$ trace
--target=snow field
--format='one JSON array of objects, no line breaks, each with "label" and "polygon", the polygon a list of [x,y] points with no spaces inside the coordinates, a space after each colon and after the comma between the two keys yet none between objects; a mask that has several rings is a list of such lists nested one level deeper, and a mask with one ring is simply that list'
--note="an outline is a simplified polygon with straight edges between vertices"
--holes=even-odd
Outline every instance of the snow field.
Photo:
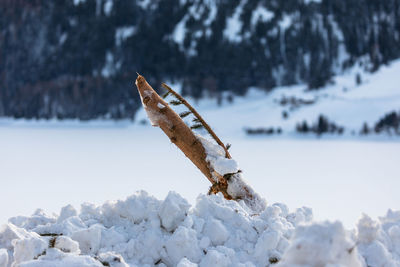
[{"label": "snow field", "polygon": [[[27,216],[40,207],[48,213],[58,212],[63,205],[72,204],[76,209],[81,203],[90,202],[99,205],[106,200],[121,199],[125,198],[137,190],[144,190],[163,200],[171,189],[178,192],[193,205],[199,193],[206,193],[210,185],[197,168],[156,128],[113,124],[108,127],[106,123],[71,125],[48,123],[41,126],[36,123],[29,125],[25,122],[20,126],[0,127],[0,177],[2,182],[0,197],[0,224],[6,223],[8,218],[19,215]],[[348,228],[353,228],[363,212],[375,218],[383,214],[390,208],[399,210],[400,196],[397,189],[400,185],[398,163],[400,155],[400,143],[387,140],[376,141],[342,140],[324,139],[320,140],[306,139],[289,140],[282,138],[240,138],[221,135],[222,141],[232,143],[231,154],[243,172],[243,176],[254,190],[270,203],[278,202],[285,203],[291,209],[304,206],[313,208],[315,220],[339,220]]]}]

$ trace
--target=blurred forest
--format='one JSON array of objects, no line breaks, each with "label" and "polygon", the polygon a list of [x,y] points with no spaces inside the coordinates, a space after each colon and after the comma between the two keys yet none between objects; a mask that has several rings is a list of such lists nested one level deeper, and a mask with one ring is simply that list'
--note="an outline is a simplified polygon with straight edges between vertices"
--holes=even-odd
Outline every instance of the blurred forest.
[{"label": "blurred forest", "polygon": [[240,95],[244,94],[249,86],[256,86],[268,90],[276,86],[305,83],[312,90],[320,88],[330,81],[331,77],[356,64],[361,64],[366,71],[375,71],[382,65],[400,57],[400,0],[348,0],[344,1],[268,0],[237,1],[227,0],[58,0],[1,0],[0,5],[0,117],[31,118],[78,118],[84,120],[96,118],[133,118],[141,102],[133,85],[137,71],[145,76],[152,85],[158,85],[163,81],[177,81],[183,84],[183,94],[199,98],[206,94],[219,98],[224,90]]}]

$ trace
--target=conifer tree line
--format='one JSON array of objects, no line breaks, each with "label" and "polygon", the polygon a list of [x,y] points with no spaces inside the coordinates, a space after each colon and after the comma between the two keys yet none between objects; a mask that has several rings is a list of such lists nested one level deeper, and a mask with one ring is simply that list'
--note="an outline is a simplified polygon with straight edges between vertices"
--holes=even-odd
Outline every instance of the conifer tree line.
[{"label": "conifer tree line", "polygon": [[[249,86],[256,86],[268,90],[276,86],[304,83],[312,90],[320,88],[330,81],[334,75],[355,64],[361,64],[369,71],[375,71],[382,65],[400,57],[400,0],[352,0],[346,1],[326,0],[316,1],[294,0],[256,0],[252,1],[208,0],[153,0],[149,1],[115,0],[59,0],[55,1],[37,0],[2,0],[0,4],[0,116],[23,118],[77,118],[81,119],[108,118],[117,119],[132,118],[140,105],[137,93],[131,90],[137,71],[146,76],[151,84],[159,84],[163,81],[178,81],[183,83],[183,95],[190,95],[198,98],[205,94],[219,97],[224,90],[237,94],[244,94]],[[240,26],[233,38],[228,30],[230,21],[236,15]],[[257,11],[261,9],[270,13],[268,18],[259,17]]]}]

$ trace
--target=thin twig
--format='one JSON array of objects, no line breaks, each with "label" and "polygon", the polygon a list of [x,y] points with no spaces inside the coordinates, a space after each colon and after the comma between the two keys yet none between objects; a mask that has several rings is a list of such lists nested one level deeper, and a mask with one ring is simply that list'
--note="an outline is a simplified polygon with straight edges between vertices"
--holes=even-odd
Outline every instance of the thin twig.
[{"label": "thin twig", "polygon": [[178,100],[188,108],[199,121],[204,127],[207,131],[217,143],[219,145],[224,149],[226,158],[231,159],[231,156],[227,149],[223,143],[214,132],[211,128],[200,115],[181,95],[174,91],[174,90],[164,83],[162,83],[162,86],[167,90],[173,94]]}]

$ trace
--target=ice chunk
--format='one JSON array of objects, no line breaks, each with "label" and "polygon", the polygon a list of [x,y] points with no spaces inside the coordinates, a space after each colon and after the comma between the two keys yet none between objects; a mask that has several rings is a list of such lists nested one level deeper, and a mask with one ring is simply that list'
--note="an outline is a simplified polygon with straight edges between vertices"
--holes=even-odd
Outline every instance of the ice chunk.
[{"label": "ice chunk", "polygon": [[358,250],[362,256],[363,256],[367,266],[399,266],[400,264],[399,260],[400,244],[400,213],[389,210],[384,218],[383,216],[379,221],[372,220],[369,216],[365,215],[360,219],[357,225]]},{"label": "ice chunk", "polygon": [[400,255],[400,226],[398,225],[393,225],[388,229],[388,233],[393,245],[393,251]]},{"label": "ice chunk", "polygon": [[398,266],[398,264],[394,264],[392,256],[387,249],[381,242],[377,241],[373,241],[373,242],[366,246],[361,246],[361,254],[364,256],[367,266]]},{"label": "ice chunk", "polygon": [[139,223],[146,219],[148,219],[154,215],[158,213],[159,206],[161,202],[143,191],[138,191],[133,195],[129,197],[124,201],[120,200],[115,202],[108,202],[104,204],[101,208],[102,216],[105,226],[110,227],[118,223],[122,219],[131,221],[135,223]]},{"label": "ice chunk", "polygon": [[187,213],[190,206],[188,202],[177,193],[171,191],[163,202],[160,207],[159,215],[161,219],[161,224],[167,231],[171,231],[176,229],[179,224],[185,219]]},{"label": "ice chunk", "polygon": [[324,266],[329,265],[355,267],[361,267],[362,265],[358,257],[358,254],[355,242],[345,230],[340,222],[331,223],[326,222],[324,223],[316,223],[311,225],[299,226],[297,228],[291,244],[287,251],[285,253],[281,262],[278,266],[282,267],[285,266],[301,265],[314,266]]},{"label": "ice chunk", "polygon": [[287,219],[289,221],[295,226],[296,226],[305,222],[309,222],[312,220],[313,216],[312,210],[310,208],[306,207],[301,207],[303,208],[299,208],[293,213],[288,214]]},{"label": "ice chunk", "polygon": [[42,209],[37,209],[32,216],[27,217],[25,216],[19,216],[8,219],[10,220],[8,221],[16,226],[24,228],[28,230],[34,229],[35,228],[41,225],[45,225],[50,224],[55,222],[55,220],[54,216],[47,215]]},{"label": "ice chunk", "polygon": [[129,240],[127,236],[125,231],[119,227],[114,226],[110,228],[102,228],[101,241],[101,247],[111,247],[116,246],[116,245],[125,243]]},{"label": "ice chunk", "polygon": [[40,236],[35,233],[29,233],[29,237],[20,239],[16,239],[12,240],[12,243],[14,247],[14,251],[13,255],[15,264],[16,263],[22,263],[20,262],[31,260],[40,256],[43,255],[48,247],[48,242],[47,242],[40,238]]},{"label": "ice chunk", "polygon": [[6,249],[0,249],[0,267],[7,267],[8,265],[8,254]]},{"label": "ice chunk", "polygon": [[199,247],[197,238],[196,233],[193,229],[189,229],[181,226],[176,229],[176,230],[166,243],[166,249],[169,256],[171,260],[173,265],[175,265],[184,257],[188,258],[191,262],[199,262],[201,257],[202,253]]},{"label": "ice chunk", "polygon": [[77,215],[77,211],[74,209],[72,205],[67,205],[61,209],[60,215],[57,220],[58,224],[59,223],[70,217],[75,216]]},{"label": "ice chunk", "polygon": [[211,242],[210,238],[207,237],[207,236],[203,236],[205,237],[201,237],[203,238],[201,239],[199,244],[200,248],[204,249],[208,247],[208,245],[209,247]]},{"label": "ice chunk", "polygon": [[58,236],[57,238],[56,236],[54,247],[57,248],[66,253],[70,253],[79,255],[81,251],[80,251],[79,247],[79,243],[73,240],[69,237],[65,236]]},{"label": "ice chunk", "polygon": [[359,221],[357,225],[358,233],[358,240],[361,242],[365,243],[369,243],[376,239],[378,234],[379,227],[378,222],[372,220],[368,215],[364,214],[363,215],[363,216]]},{"label": "ice chunk", "polygon": [[103,227],[104,226],[98,225],[94,225],[87,229],[74,232],[71,236],[71,238],[79,243],[79,247],[83,253],[88,254],[93,254],[97,253],[100,247],[101,237],[101,231]]},{"label": "ice chunk", "polygon": [[222,245],[229,237],[229,233],[226,228],[222,223],[220,220],[215,219],[211,219],[205,223],[204,234],[208,237],[209,237],[213,245]]},{"label": "ice chunk", "polygon": [[265,230],[259,238],[256,244],[255,248],[255,252],[254,254],[256,258],[260,263],[263,262],[267,262],[269,258],[268,251],[276,249],[278,245],[280,239],[280,235],[277,231]]},{"label": "ice chunk", "polygon": [[17,239],[29,238],[31,236],[30,233],[25,230],[26,229],[19,228],[14,225],[10,223],[0,226],[0,247],[2,248],[6,248],[7,250],[11,250],[13,249],[13,245],[11,242],[12,240]]},{"label": "ice chunk", "polygon": [[200,267],[216,266],[223,267],[227,267],[232,265],[231,261],[230,260],[226,255],[215,250],[209,250],[206,255],[202,260],[200,263]]},{"label": "ice chunk", "polygon": [[190,261],[186,258],[182,258],[180,262],[177,265],[177,267],[197,267],[198,265]]},{"label": "ice chunk", "polygon": [[69,235],[77,231],[82,230],[87,228],[87,227],[83,221],[77,216],[72,216],[58,223],[53,224],[41,225],[40,225],[32,230],[40,234],[58,234]]},{"label": "ice chunk", "polygon": [[101,253],[98,257],[98,258],[104,266],[117,267],[129,267],[129,266],[124,260],[122,256],[114,253],[112,252],[108,252],[104,253]]},{"label": "ice chunk", "polygon": [[47,250],[45,255],[42,256],[36,260],[27,261],[22,263],[17,266],[20,267],[69,267],[73,266],[80,267],[104,267],[104,265],[99,261],[89,256],[85,255],[76,255],[67,253],[63,253],[63,252],[57,249],[52,248]]}]

